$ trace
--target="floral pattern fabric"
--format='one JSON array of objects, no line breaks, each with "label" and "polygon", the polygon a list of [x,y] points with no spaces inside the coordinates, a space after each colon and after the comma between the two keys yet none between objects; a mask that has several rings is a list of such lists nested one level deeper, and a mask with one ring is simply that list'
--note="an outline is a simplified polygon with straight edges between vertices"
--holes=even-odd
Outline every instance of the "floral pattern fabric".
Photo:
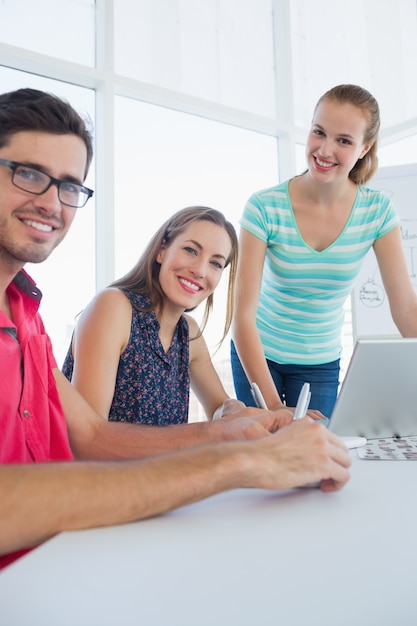
[{"label": "floral pattern fabric", "polygon": [[[184,423],[188,421],[190,379],[189,374],[189,330],[187,320],[182,316],[178,322],[170,348],[166,353],[159,338],[159,324],[154,311],[144,312],[138,309],[147,307],[150,303],[148,297],[124,290],[123,292],[132,304],[132,322],[129,342],[119,361],[114,394],[109,414],[109,421],[131,422],[161,426],[172,424]],[[62,372],[71,381],[73,367],[73,360],[70,348],[65,359]]]}]

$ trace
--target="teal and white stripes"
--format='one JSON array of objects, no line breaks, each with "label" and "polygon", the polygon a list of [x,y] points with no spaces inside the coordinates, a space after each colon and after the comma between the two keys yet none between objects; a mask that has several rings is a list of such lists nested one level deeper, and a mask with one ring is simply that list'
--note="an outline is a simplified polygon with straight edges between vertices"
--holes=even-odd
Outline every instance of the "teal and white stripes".
[{"label": "teal and white stripes", "polygon": [[289,198],[287,181],[281,185],[260,191],[250,197],[240,222],[242,227],[265,242],[267,247],[259,305],[257,315],[257,325],[267,358],[280,363],[318,364],[332,361],[340,357],[341,347],[341,333],[344,317],[344,304],[351,291],[364,257],[375,241],[399,224],[399,218],[389,198],[378,191],[360,187],[349,219],[339,237],[325,250],[318,252],[305,244],[298,230]]}]

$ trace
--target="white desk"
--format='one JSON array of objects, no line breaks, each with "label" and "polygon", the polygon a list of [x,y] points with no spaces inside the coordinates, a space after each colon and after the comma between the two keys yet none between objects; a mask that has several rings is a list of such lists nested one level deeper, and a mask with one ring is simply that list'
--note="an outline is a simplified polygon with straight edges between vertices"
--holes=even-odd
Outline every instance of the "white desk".
[{"label": "white desk", "polygon": [[279,493],[245,489],[225,493],[158,518],[123,526],[63,534],[48,542],[8,568],[0,576],[0,623],[5,626],[131,626],[343,626],[347,625],[416,626],[417,619],[417,463],[408,461],[354,461],[351,481],[340,493],[326,494],[310,489]]}]

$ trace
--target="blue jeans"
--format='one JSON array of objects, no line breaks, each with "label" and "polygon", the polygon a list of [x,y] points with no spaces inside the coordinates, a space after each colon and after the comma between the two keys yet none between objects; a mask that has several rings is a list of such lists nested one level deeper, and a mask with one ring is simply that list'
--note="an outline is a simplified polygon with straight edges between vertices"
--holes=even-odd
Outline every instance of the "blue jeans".
[{"label": "blue jeans", "polygon": [[[282,401],[289,407],[296,407],[298,395],[304,382],[309,382],[311,387],[311,397],[309,408],[321,411],[329,419],[331,415],[337,396],[339,383],[340,359],[325,364],[313,365],[279,364],[266,358],[270,372]],[[250,385],[237,354],[233,341],[231,341],[231,364],[236,397],[248,406],[256,406],[250,391]]]}]

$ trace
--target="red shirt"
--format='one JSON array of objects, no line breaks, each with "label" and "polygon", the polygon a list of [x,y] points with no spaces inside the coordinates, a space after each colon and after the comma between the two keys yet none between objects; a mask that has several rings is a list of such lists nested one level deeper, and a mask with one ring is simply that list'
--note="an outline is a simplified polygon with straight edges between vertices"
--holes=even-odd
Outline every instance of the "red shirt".
[{"label": "red shirt", "polygon": [[[22,269],[7,289],[13,321],[0,311],[0,464],[72,460],[73,456],[70,447],[66,423],[52,371],[57,365],[52,352],[51,342],[45,331],[38,309],[42,295],[28,275]],[[19,556],[20,552],[0,557],[0,569]]]}]

